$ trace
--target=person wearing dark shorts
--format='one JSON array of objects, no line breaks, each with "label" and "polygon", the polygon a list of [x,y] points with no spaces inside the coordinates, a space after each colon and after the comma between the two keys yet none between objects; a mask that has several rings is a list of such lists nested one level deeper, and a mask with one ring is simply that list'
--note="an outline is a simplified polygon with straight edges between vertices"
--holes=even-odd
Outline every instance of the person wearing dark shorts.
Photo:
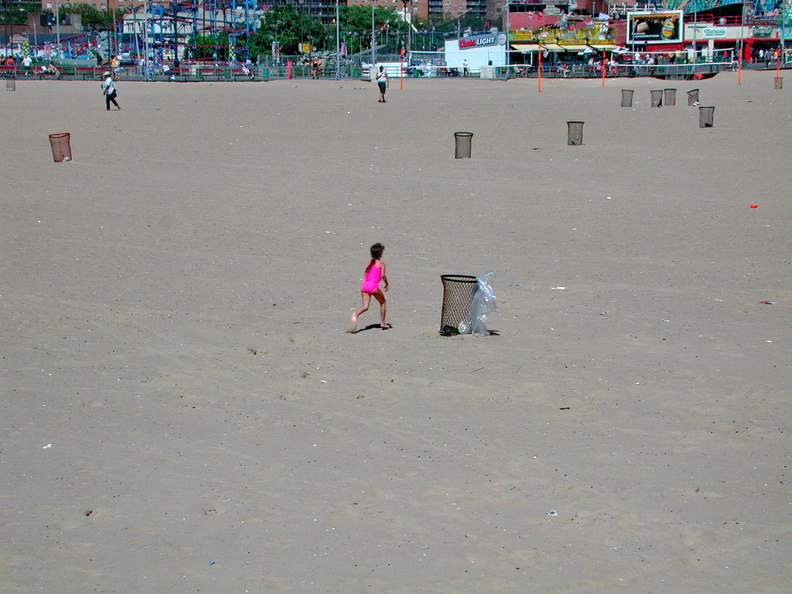
[{"label": "person wearing dark shorts", "polygon": [[376,80],[378,84],[380,93],[380,98],[377,102],[386,102],[385,98],[385,94],[386,90],[389,86],[389,79],[387,74],[385,71],[383,66],[380,66],[378,71],[376,75]]},{"label": "person wearing dark shorts", "polygon": [[112,74],[107,70],[104,74],[105,79],[101,86],[102,89],[105,96],[106,105],[106,109],[110,110],[111,101],[119,111],[121,109],[116,99],[117,93],[113,83]]}]

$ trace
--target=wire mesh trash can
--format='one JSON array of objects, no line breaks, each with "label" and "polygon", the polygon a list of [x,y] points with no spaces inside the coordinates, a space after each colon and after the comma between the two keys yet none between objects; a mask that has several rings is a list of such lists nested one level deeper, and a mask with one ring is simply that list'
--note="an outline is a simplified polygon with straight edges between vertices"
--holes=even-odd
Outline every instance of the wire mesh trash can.
[{"label": "wire mesh trash can", "polygon": [[623,89],[621,92],[621,107],[632,107],[633,98],[634,90],[628,89]]},{"label": "wire mesh trash can", "polygon": [[783,87],[783,77],[775,77],[774,80],[774,88],[777,89],[782,89]]},{"label": "wire mesh trash can", "polygon": [[699,124],[700,128],[704,128],[713,127],[714,123],[714,106],[699,106]]},{"label": "wire mesh trash can", "polygon": [[476,276],[462,275],[442,275],[441,279],[443,286],[443,297],[440,328],[440,333],[447,336],[457,334],[472,334],[472,315],[471,311],[474,296],[478,290],[478,282]]},{"label": "wire mesh trash can", "polygon": [[15,83],[17,81],[13,78],[7,78],[6,81],[6,90],[9,91],[16,91],[16,87]]},{"label": "wire mesh trash can", "polygon": [[668,89],[664,89],[664,96],[663,101],[666,106],[671,105],[671,106],[675,105],[676,89],[670,88],[666,88]]},{"label": "wire mesh trash can", "polygon": [[583,128],[584,122],[578,121],[567,121],[568,129],[568,145],[582,145],[583,135]]},{"label": "wire mesh trash can", "polygon": [[663,99],[663,90],[650,90],[651,98],[651,107],[661,107]]},{"label": "wire mesh trash can", "polygon": [[695,106],[699,101],[699,89],[694,89],[687,92],[688,100],[688,106]]},{"label": "wire mesh trash can", "polygon": [[467,132],[454,132],[455,144],[455,159],[470,158],[471,156],[471,149],[473,133]]},{"label": "wire mesh trash can", "polygon": [[70,145],[70,133],[61,133],[57,134],[50,134],[49,137],[52,149],[53,157],[55,162],[70,161],[72,157]]}]

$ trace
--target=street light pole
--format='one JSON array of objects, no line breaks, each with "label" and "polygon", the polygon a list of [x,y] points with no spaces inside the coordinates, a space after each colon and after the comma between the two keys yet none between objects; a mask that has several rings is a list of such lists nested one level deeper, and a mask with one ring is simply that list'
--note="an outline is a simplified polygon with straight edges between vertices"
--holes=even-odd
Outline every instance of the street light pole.
[{"label": "street light pole", "polygon": [[741,6],[741,13],[740,36],[739,52],[738,61],[738,75],[737,80],[739,85],[741,84],[742,64],[743,60],[744,44],[744,30],[745,10],[745,6],[743,3]]},{"label": "street light pole", "polygon": [[[59,14],[59,3],[60,2],[56,1],[56,50],[57,58],[60,58],[60,32],[59,21],[60,23]],[[8,40],[5,41],[8,42]]]},{"label": "street light pole", "polygon": [[340,79],[340,25],[339,4],[339,0],[336,0],[336,68],[335,79]]},{"label": "street light pole", "polygon": [[693,39],[693,65],[692,72],[694,75],[697,71],[696,63],[697,65],[697,6],[694,5],[694,16]]},{"label": "street light pole", "polygon": [[410,0],[402,0],[404,7],[404,17],[406,32],[406,36],[405,51],[408,57],[408,67],[409,65],[410,38],[410,27],[408,19],[408,5],[410,2]]},{"label": "street light pole", "polygon": [[507,68],[507,77],[508,75],[508,67],[510,63],[510,4],[508,0],[505,5],[506,13],[505,17],[506,41],[505,64]]},{"label": "street light pole", "polygon": [[4,58],[7,58],[9,54],[9,45],[10,37],[9,33],[10,17],[10,11],[9,4],[10,0],[4,0],[3,4],[4,8],[5,33]]},{"label": "street light pole", "polygon": [[174,67],[179,68],[179,58],[178,53],[179,49],[178,36],[177,22],[178,16],[178,12],[179,8],[177,3],[173,1],[172,5],[173,11],[173,20],[172,24],[173,36],[174,58]]},{"label": "street light pole", "polygon": [[144,0],[144,50],[145,54],[144,59],[144,80],[151,81],[150,70],[149,37],[149,9],[147,0]]}]

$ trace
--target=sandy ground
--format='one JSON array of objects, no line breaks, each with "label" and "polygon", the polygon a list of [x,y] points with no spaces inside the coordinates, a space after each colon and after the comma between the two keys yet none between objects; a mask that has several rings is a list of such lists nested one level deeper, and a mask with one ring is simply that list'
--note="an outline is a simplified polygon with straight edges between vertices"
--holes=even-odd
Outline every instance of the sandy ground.
[{"label": "sandy ground", "polygon": [[[18,81],[16,92],[3,92],[0,313],[3,399],[0,403],[0,592],[782,592],[792,583],[789,406],[792,382],[790,153],[792,90],[774,90],[772,72],[721,73],[709,81],[671,83],[652,79],[543,82],[462,80],[393,82],[383,105],[371,83],[350,80],[196,84],[119,82],[120,112],[105,111],[98,82]],[[487,321],[500,337],[440,337],[441,274],[478,274],[492,269],[499,308]],[[360,318],[364,332],[345,334],[371,243],[386,244],[390,331],[364,328],[378,321],[373,309]],[[73,162],[53,164],[47,134],[70,131]],[[704,105],[715,105],[715,127],[702,130],[685,92],[697,86]],[[473,159],[453,159],[454,131],[473,131]],[[678,105],[651,109],[649,90],[676,87]],[[566,120],[585,121],[583,146],[566,146]],[[621,88],[635,88],[634,108],[620,108]]]}]

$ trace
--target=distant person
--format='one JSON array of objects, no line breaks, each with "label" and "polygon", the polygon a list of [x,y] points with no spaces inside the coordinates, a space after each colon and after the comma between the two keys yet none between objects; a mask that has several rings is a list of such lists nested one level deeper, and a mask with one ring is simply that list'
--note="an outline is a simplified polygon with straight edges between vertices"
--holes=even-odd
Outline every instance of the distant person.
[{"label": "distant person", "polygon": [[49,63],[45,68],[44,66],[44,71],[46,74],[50,74],[55,76],[55,77],[59,79],[61,78],[61,74],[57,67],[52,63],[54,62],[49,62]]},{"label": "distant person", "polygon": [[463,77],[468,77],[469,75],[468,63],[466,59],[464,60],[463,61]]},{"label": "distant person", "polygon": [[385,97],[386,90],[389,86],[389,79],[386,71],[385,71],[383,66],[380,66],[378,71],[376,75],[376,81],[377,81],[380,93],[380,99],[377,101],[382,103],[386,102]]},{"label": "distant person", "polygon": [[32,65],[32,61],[31,57],[28,55],[26,56],[25,56],[22,62],[25,72],[25,76],[28,77],[30,76],[30,70]]},{"label": "distant person", "polygon": [[120,106],[116,100],[117,92],[114,86],[112,75],[110,71],[105,71],[103,75],[105,79],[101,86],[105,95],[106,109],[110,111],[110,106],[111,102],[116,106],[117,110],[121,110]]},{"label": "distant person", "polygon": [[[387,292],[389,287],[388,282],[385,263],[381,259],[384,252],[384,247],[381,243],[376,243],[370,247],[371,260],[365,270],[365,276],[360,288],[362,301],[362,306],[353,313],[351,319],[351,326],[348,332],[353,333],[357,331],[357,317],[368,310],[372,295],[379,302],[380,306],[380,328],[384,330],[389,329],[390,325],[385,322],[386,316],[386,300],[383,291]],[[384,287],[380,290],[380,282],[384,282]]]}]

